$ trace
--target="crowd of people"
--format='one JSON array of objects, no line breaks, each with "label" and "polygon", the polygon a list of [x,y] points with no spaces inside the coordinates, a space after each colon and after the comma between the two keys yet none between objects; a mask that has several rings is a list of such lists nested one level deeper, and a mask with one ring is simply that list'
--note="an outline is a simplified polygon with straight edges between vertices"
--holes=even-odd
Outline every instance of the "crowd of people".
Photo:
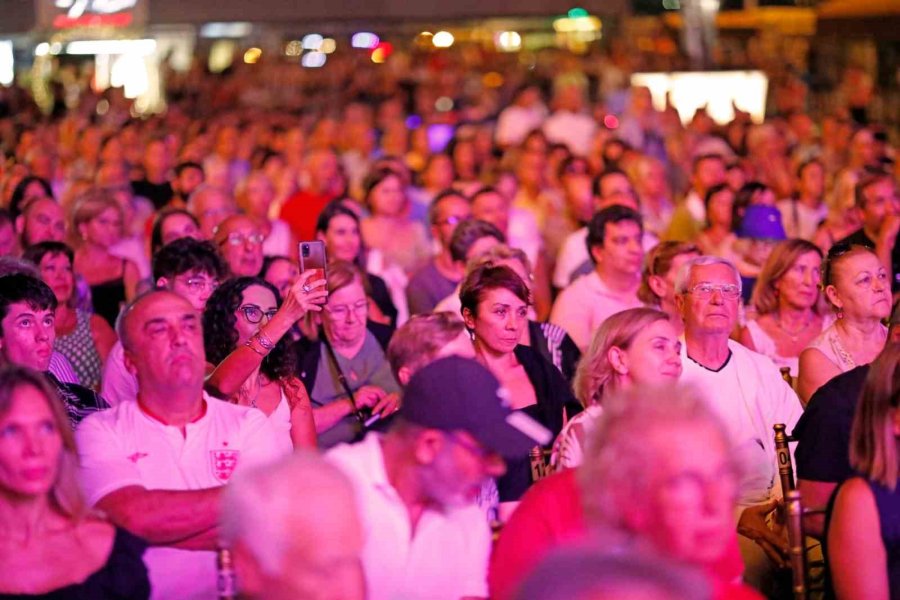
[{"label": "crowd of people", "polygon": [[[673,107],[656,111],[646,88],[628,88],[615,65],[594,71],[567,54],[529,70],[509,64],[496,86],[464,54],[455,60],[432,58],[380,70],[370,64],[297,77],[277,67],[172,78],[167,112],[137,120],[121,96],[88,94],[44,117],[19,87],[3,93],[0,126],[0,527],[0,597],[207,599],[230,596],[221,571],[234,568],[241,597],[267,599],[523,599],[622,597],[637,589],[654,598],[785,598],[792,593],[773,425],[782,424],[795,435],[798,484],[805,505],[829,510],[805,522],[809,538],[822,541],[832,589],[840,599],[900,597],[899,529],[900,313],[891,300],[900,287],[900,203],[896,147],[860,107],[812,117],[804,112],[802,89],[781,93],[765,123],[738,111],[730,124],[716,124],[702,108],[684,125]],[[326,269],[305,269],[297,244],[318,242],[326,249]],[[294,95],[260,82],[258,73],[283,74]],[[601,117],[620,103],[615,127]]]}]

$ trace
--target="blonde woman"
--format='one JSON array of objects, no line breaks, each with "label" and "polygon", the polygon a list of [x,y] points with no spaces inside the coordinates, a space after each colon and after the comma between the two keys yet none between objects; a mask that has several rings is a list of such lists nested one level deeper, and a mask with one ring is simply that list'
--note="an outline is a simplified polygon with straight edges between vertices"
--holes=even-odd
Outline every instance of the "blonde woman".
[{"label": "blonde woman", "polygon": [[0,369],[0,500],[0,588],[0,597],[77,599],[82,598],[116,598],[126,600],[147,600],[151,587],[142,555],[146,544],[124,530],[116,528],[88,510],[77,480],[78,457],[73,434],[61,402],[42,374],[24,368],[8,366]]},{"label": "blonde woman", "polygon": [[122,239],[123,227],[123,214],[120,206],[113,197],[105,192],[96,190],[82,196],[76,203],[73,212],[73,230],[78,238],[73,264],[76,272],[82,275],[90,286],[94,312],[105,319],[113,328],[123,302],[134,299],[140,278],[138,267],[132,261],[112,255],[110,248]]},{"label": "blonde woman", "polygon": [[585,440],[593,429],[600,415],[603,396],[617,389],[626,389],[636,384],[645,384],[661,386],[672,385],[682,374],[681,342],[670,317],[664,312],[649,308],[635,308],[620,312],[608,318],[597,330],[588,349],[578,366],[573,385],[575,395],[585,410],[567,422],[554,444],[553,463],[558,468],[575,468],[583,462]]},{"label": "blonde woman", "polygon": [[879,599],[896,598],[900,593],[900,491],[896,486],[900,469],[898,465],[898,392],[900,388],[900,344],[891,343],[873,363],[867,375],[854,418],[850,440],[850,464],[860,476],[849,479],[840,486],[835,497],[827,534],[829,567],[837,599]]},{"label": "blonde woman", "polygon": [[801,239],[792,239],[779,243],[764,264],[754,288],[751,305],[755,310],[755,317],[751,318],[741,330],[739,340],[743,345],[772,359],[778,367],[789,367],[793,377],[798,375],[799,355],[834,319],[825,309],[820,287],[823,255],[816,245]]}]

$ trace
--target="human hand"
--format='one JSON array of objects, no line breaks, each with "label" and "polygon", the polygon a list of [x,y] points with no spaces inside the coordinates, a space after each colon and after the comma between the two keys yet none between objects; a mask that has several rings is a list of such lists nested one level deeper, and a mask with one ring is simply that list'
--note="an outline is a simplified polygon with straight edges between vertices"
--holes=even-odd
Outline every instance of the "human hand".
[{"label": "human hand", "polygon": [[325,280],[320,278],[312,279],[318,271],[306,271],[300,275],[288,290],[278,312],[288,318],[292,324],[301,319],[308,311],[319,312],[327,300],[328,293]]},{"label": "human hand", "polygon": [[397,393],[386,393],[372,408],[372,413],[386,417],[400,409],[400,395]]},{"label": "human hand", "polygon": [[378,405],[387,394],[384,390],[376,386],[364,386],[355,392],[354,391],[354,396],[357,408],[361,408],[366,407],[374,409],[375,406]]},{"label": "human hand", "polygon": [[780,567],[788,567],[788,547],[785,539],[770,528],[767,522],[767,516],[778,508],[779,502],[774,499],[766,503],[747,507],[742,513],[737,526],[738,533],[752,540],[760,546],[773,563]]}]

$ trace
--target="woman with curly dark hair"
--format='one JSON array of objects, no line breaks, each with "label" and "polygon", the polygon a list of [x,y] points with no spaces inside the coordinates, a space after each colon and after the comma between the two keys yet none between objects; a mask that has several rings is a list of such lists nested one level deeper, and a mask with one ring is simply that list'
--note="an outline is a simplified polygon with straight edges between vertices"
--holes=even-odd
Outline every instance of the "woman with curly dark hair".
[{"label": "woman with curly dark hair", "polygon": [[282,305],[277,289],[265,280],[254,277],[241,277],[227,280],[209,297],[203,316],[204,343],[208,362],[217,366],[206,384],[211,394],[242,405],[258,408],[268,415],[280,434],[294,446],[315,446],[315,429],[309,397],[303,384],[291,374],[292,358],[289,336],[283,337],[287,330],[281,324],[291,325],[306,313],[317,298],[325,296],[319,281],[307,284],[309,273],[297,281],[304,301],[297,302],[293,287],[288,292],[289,301]]}]

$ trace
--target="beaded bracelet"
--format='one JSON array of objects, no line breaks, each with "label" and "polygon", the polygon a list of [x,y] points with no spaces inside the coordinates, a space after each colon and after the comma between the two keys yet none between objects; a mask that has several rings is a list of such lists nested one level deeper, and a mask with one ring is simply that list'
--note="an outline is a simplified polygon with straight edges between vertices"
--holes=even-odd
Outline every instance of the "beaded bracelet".
[{"label": "beaded bracelet", "polygon": [[255,338],[262,347],[268,351],[271,351],[275,347],[275,343],[265,334],[260,330],[250,339]]},{"label": "beaded bracelet", "polygon": [[252,337],[243,344],[264,358],[267,354],[267,352],[264,352],[258,348],[252,343],[254,339]]}]

